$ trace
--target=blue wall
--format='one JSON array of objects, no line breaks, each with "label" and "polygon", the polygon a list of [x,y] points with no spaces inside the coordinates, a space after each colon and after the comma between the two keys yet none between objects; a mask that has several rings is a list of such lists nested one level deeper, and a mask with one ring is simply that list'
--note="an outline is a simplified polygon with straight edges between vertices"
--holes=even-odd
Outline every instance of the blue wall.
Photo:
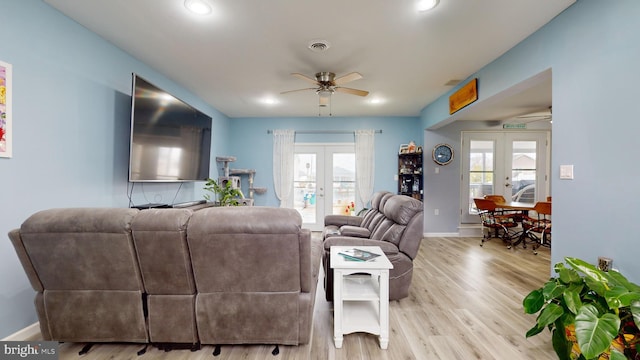
[{"label": "blue wall", "polygon": [[[577,2],[536,33],[472,76],[478,78],[480,101],[485,100],[547,69],[552,68],[553,92],[553,121],[551,183],[553,199],[553,232],[552,263],[560,262],[566,256],[579,257],[594,263],[598,256],[608,256],[614,260],[614,266],[636,282],[640,282],[640,263],[638,259],[638,235],[640,223],[634,219],[640,204],[635,183],[640,176],[640,168],[636,164],[639,153],[637,137],[640,132],[637,107],[637,85],[640,81],[638,66],[640,47],[636,36],[640,31],[640,4],[637,0],[597,1],[582,0]],[[421,121],[424,128],[436,127],[448,118],[448,93],[424,109],[421,115]],[[431,191],[459,192],[459,171],[451,174],[448,182],[443,180],[438,185],[425,181],[428,204]],[[559,180],[559,166],[574,164],[575,180]],[[427,133],[424,139],[425,148],[430,148],[444,130],[433,130],[434,135]],[[440,204],[429,204],[436,208]]]},{"label": "blue wall", "polygon": [[[360,118],[322,117],[311,118],[236,118],[231,121],[231,135],[232,141],[229,155],[237,156],[237,161],[231,165],[232,168],[256,169],[255,186],[267,187],[268,191],[263,195],[254,196],[256,205],[279,206],[279,202],[275,196],[273,188],[272,154],[273,140],[273,134],[267,134],[267,130],[282,129],[291,129],[299,131],[310,130],[340,130],[351,131],[359,129],[369,129],[382,130],[382,133],[375,133],[375,168],[374,191],[381,190],[397,191],[397,183],[393,178],[397,171],[397,155],[400,144],[407,143],[412,140],[418,145],[422,145],[422,131],[417,117],[382,117]],[[345,134],[298,134],[295,141],[301,143],[337,143],[354,142],[354,136]]]},{"label": "blue wall", "polygon": [[[0,158],[0,245],[0,339],[37,321],[33,304],[34,294],[6,234],[20,225],[25,218],[38,210],[55,207],[128,207],[127,189],[131,80],[131,73],[135,72],[210,115],[214,118],[214,155],[228,148],[229,119],[181,87],[38,0],[2,1],[0,5],[0,60],[13,65],[13,158]],[[141,203],[158,199],[169,203],[176,194],[178,184],[162,185],[150,184],[133,188],[133,202]],[[201,198],[201,184],[186,184],[180,191],[176,201]]]}]

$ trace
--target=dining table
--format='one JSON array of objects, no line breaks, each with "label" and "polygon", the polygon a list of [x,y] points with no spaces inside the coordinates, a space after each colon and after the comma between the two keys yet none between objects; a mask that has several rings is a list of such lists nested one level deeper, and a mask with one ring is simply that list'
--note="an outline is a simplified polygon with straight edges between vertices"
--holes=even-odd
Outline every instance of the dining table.
[{"label": "dining table", "polygon": [[[533,210],[535,206],[535,203],[522,202],[514,201],[508,201],[504,202],[500,201],[494,201],[496,207],[503,210],[516,211],[520,212],[519,222],[521,222],[522,218],[528,215],[529,211]],[[523,230],[513,236],[518,235],[518,240],[511,245],[515,246],[523,242],[525,238],[525,234],[524,230]]]}]

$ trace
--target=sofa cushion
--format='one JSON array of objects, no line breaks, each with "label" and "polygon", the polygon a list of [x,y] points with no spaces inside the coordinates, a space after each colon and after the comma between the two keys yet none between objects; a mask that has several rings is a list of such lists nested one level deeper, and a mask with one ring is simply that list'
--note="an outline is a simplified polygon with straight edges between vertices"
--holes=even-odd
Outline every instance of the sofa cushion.
[{"label": "sofa cushion", "polygon": [[19,231],[24,247],[44,289],[51,290],[143,290],[143,286],[130,229],[133,218],[139,211],[135,209],[81,208],[43,210],[34,214],[24,221]]},{"label": "sofa cushion", "polygon": [[133,237],[137,252],[144,284],[147,293],[151,294],[174,295],[196,294],[189,251],[187,244],[187,225],[192,212],[188,209],[148,209],[140,212],[134,219],[131,226]]},{"label": "sofa cushion", "polygon": [[416,199],[406,196],[396,196],[391,198],[385,202],[383,211],[386,217],[398,224],[405,225],[419,212],[423,211],[423,203]]}]

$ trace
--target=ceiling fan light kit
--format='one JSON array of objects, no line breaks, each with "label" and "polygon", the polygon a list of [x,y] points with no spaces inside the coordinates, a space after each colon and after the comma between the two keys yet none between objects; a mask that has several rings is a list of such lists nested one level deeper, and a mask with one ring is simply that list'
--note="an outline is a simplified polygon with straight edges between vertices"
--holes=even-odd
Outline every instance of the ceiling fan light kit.
[{"label": "ceiling fan light kit", "polygon": [[368,91],[343,87],[339,85],[364,78],[359,72],[352,72],[337,78],[334,72],[319,72],[315,74],[315,79],[300,73],[292,73],[291,75],[308,82],[313,83],[317,87],[285,91],[280,93],[282,94],[301,91],[314,90],[319,97],[319,107],[325,107],[330,104],[330,96],[336,92],[344,93],[364,97],[368,95]]},{"label": "ceiling fan light kit", "polygon": [[187,9],[193,13],[200,15],[206,15],[211,13],[212,9],[210,5],[204,0],[185,0],[184,5]]}]

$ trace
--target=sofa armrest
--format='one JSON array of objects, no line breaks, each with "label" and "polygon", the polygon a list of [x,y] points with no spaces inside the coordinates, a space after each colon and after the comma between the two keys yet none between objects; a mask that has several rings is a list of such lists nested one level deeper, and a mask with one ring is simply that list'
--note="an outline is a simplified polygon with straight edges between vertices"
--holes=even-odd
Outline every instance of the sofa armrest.
[{"label": "sofa armrest", "polygon": [[355,226],[347,225],[343,225],[345,226],[340,227],[340,235],[345,236],[364,238],[369,238],[371,234],[370,230],[366,228]]},{"label": "sofa armrest", "polygon": [[326,215],[324,221],[324,226],[334,225],[340,227],[344,225],[359,226],[362,222],[363,218],[359,216],[339,215]]}]

